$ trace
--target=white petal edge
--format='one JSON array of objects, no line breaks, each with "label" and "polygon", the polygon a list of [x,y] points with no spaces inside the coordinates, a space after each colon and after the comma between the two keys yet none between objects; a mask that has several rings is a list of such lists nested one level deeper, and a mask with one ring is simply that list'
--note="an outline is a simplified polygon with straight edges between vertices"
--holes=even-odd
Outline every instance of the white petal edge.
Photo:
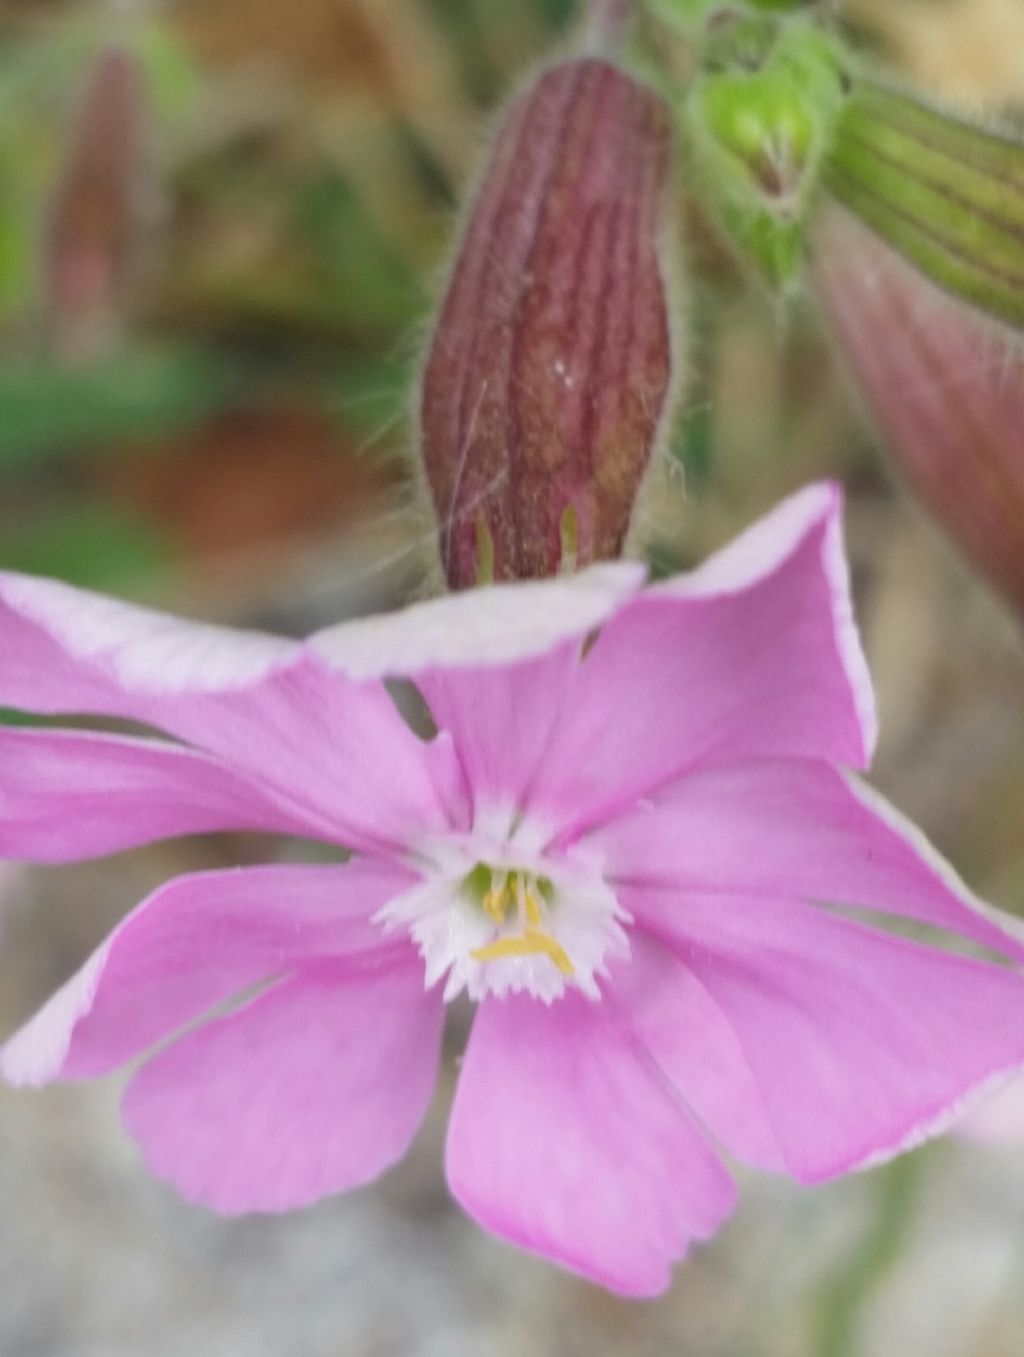
[{"label": "white petal edge", "polygon": [[437,667],[479,667],[503,665],[536,657],[603,624],[639,591],[646,578],[646,568],[640,563],[624,562],[594,565],[576,575],[546,580],[493,585],[424,602],[394,613],[342,623],[311,636],[309,646],[322,660],[354,680],[413,674]]},{"label": "white petal edge", "polygon": [[[1024,943],[1024,921],[987,904],[974,894],[918,827],[871,787],[852,774],[846,772],[845,779],[853,794],[882,821],[908,841],[921,859],[966,906],[1012,938]],[[985,1105],[1024,1074],[1024,1066],[1018,1065],[995,1072],[972,1087],[935,1117],[927,1120],[915,1127],[895,1146],[875,1152],[851,1168],[851,1172],[864,1171],[879,1166],[948,1132],[976,1114],[983,1119]]]},{"label": "white petal edge", "polygon": [[297,658],[302,653],[299,644],[263,633],[189,621],[49,579],[0,572],[0,605],[51,637],[74,658],[104,666],[126,689],[151,693],[214,692],[247,686]]},{"label": "white petal edge", "polygon": [[110,938],[89,959],[0,1049],[0,1076],[15,1087],[40,1087],[53,1079],[66,1060],[75,1028],[79,1019],[90,1010],[100,980],[107,963],[111,942]]},{"label": "white petal edge", "polygon": [[968,910],[982,918],[1012,941],[1024,945],[1024,920],[986,902],[977,896],[915,823],[909,819],[879,792],[855,774],[846,770],[838,770],[854,797],[880,821],[906,841],[924,864]]},{"label": "white petal edge", "polygon": [[842,520],[844,497],[840,484],[826,481],[809,485],[787,498],[694,570],[655,585],[647,592],[655,598],[701,599],[740,593],[769,578],[792,556],[811,532],[823,525],[822,566],[830,590],[835,641],[846,674],[862,732],[866,756],[871,757],[878,739],[878,719],[873,685],[853,612],[849,570],[844,544]]},{"label": "white petal edge", "polygon": [[851,1173],[867,1171],[880,1166],[903,1154],[919,1148],[930,1141],[956,1129],[965,1119],[969,1122],[973,1113],[983,1114],[985,1106],[992,1097],[997,1097],[1024,1074],[1024,1066],[1018,1065],[991,1074],[968,1089],[936,1116],[917,1125],[897,1144],[874,1152],[844,1171]]}]

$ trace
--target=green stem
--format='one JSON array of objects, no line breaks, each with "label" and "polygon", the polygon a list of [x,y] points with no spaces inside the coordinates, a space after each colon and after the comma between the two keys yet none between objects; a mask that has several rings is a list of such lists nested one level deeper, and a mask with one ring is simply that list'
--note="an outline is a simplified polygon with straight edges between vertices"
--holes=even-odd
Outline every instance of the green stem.
[{"label": "green stem", "polygon": [[633,16],[633,0],[590,0],[587,24],[587,32],[591,45],[600,51],[615,53],[622,47]]},{"label": "green stem", "polygon": [[927,1153],[919,1152],[902,1156],[880,1173],[876,1214],[863,1238],[846,1259],[836,1280],[826,1291],[822,1299],[817,1340],[814,1351],[821,1357],[848,1357],[855,1352],[859,1326],[867,1304],[898,1259],[908,1231],[913,1207],[922,1182]]}]

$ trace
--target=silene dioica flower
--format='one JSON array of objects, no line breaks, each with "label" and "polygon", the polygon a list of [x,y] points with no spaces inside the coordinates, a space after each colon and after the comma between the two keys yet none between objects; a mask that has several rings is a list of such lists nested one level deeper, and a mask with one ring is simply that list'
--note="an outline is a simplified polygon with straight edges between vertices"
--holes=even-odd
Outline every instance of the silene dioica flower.
[{"label": "silene dioica flower", "polygon": [[[0,703],[34,713],[126,718],[162,734],[148,737],[54,727],[0,728],[0,856],[45,863],[82,859],[181,834],[230,829],[284,832],[346,847],[345,864],[263,866],[182,876],[145,900],[2,1052],[3,1076],[21,1086],[95,1077],[142,1058],[124,1094],[124,1119],[153,1169],[191,1199],[226,1213],[287,1210],[369,1181],[404,1154],[432,1099],[446,1003],[463,994],[477,1006],[447,1135],[447,1177],[456,1199],[487,1229],[627,1295],[654,1295],[668,1284],[670,1264],[721,1224],[735,1197],[723,1155],[813,1184],[890,1156],[946,1124],[968,1092],[1024,1065],[1024,992],[1017,970],[1024,946],[1012,922],[979,904],[919,836],[844,769],[867,764],[875,735],[870,682],[851,616],[837,489],[822,484],[795,496],[694,572],[651,587],[633,564],[599,564],[573,577],[484,588],[326,630],[301,643],[183,622],[42,579],[0,574]],[[390,679],[412,680],[436,731],[418,735],[391,697]],[[891,917],[928,926],[926,943],[884,931]]]},{"label": "silene dioica flower", "polygon": [[[1024,939],[1019,926],[979,903],[919,835],[858,781],[876,738],[872,689],[852,617],[836,487],[804,490],[694,572],[648,587],[642,566],[617,563],[670,410],[680,367],[665,249],[670,127],[660,99],[605,60],[587,57],[550,68],[512,105],[470,212],[421,378],[420,450],[446,582],[465,593],[324,630],[302,643],[175,620],[49,581],[0,573],[0,705],[76,724],[0,728],[0,858],[70,862],[184,834],[225,830],[275,831],[346,849],[344,863],[263,866],[182,876],[145,900],[0,1054],[0,1073],[17,1085],[92,1078],[132,1063],[123,1116],[152,1168],[190,1199],[226,1213],[289,1210],[370,1181],[404,1154],[432,1100],[446,1004],[462,996],[476,1008],[448,1131],[446,1174],[457,1201],[487,1229],[626,1295],[656,1295],[692,1242],[710,1237],[734,1206],[728,1158],[813,1184],[891,1156],[950,1123],[968,1096],[1024,1068]],[[100,734],[80,718],[126,719],[150,734]]]}]

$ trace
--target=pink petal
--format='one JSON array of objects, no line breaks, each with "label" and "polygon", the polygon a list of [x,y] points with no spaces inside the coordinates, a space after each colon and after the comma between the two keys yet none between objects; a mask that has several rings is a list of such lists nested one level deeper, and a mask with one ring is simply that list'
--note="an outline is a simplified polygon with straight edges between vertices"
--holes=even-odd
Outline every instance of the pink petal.
[{"label": "pink petal", "polygon": [[978,1098],[972,1100],[965,1114],[957,1120],[955,1128],[957,1133],[967,1139],[990,1144],[1018,1144],[1024,1140],[1024,1077],[1016,1074],[1008,1079],[994,1081],[994,1091],[983,1091]]},{"label": "pink petal", "polygon": [[310,644],[330,664],[356,680],[372,674],[401,674],[415,678],[439,727],[451,732],[477,801],[518,804],[531,780],[554,723],[569,695],[582,641],[639,590],[645,572],[640,565],[620,563],[594,566],[577,574],[548,581],[498,585],[427,602],[394,615],[346,623],[318,634]]},{"label": "pink petal", "polygon": [[697,771],[666,788],[652,800],[600,830],[593,838],[605,855],[605,872],[611,879],[672,888],[681,892],[740,892],[754,897],[787,896],[814,902],[866,908],[921,921],[1015,957],[1024,958],[1024,931],[1019,922],[979,902],[919,831],[874,792],[822,762],[778,759]]},{"label": "pink petal", "polygon": [[170,700],[185,693],[200,697],[247,690],[293,664],[300,650],[296,643],[265,635],[181,620],[51,580],[0,572],[0,633],[5,661],[0,680],[0,696],[5,703],[25,710],[51,713],[90,712],[130,716],[152,699]]},{"label": "pink petal", "polygon": [[403,845],[416,830],[447,828],[461,793],[457,760],[446,741],[426,746],[407,727],[381,684],[350,682],[294,643],[259,634],[182,621],[46,580],[0,573],[0,703],[45,714],[84,713],[127,717],[154,725],[216,756],[294,808],[312,832],[362,849]]},{"label": "pink petal", "polygon": [[692,972],[667,948],[635,930],[631,937],[631,956],[613,967],[603,1002],[618,1004],[624,1020],[665,1078],[718,1142],[743,1161],[769,1171],[785,1167],[760,1092],[737,1036],[724,1014]]},{"label": "pink petal", "polygon": [[475,807],[493,811],[497,808],[513,811],[525,805],[566,701],[571,699],[578,669],[582,638],[578,637],[542,657],[497,668],[434,670],[417,676],[417,682],[439,727],[453,733]]},{"label": "pink petal", "polygon": [[0,729],[0,856],[36,862],[64,862],[99,856],[165,838],[230,829],[306,832],[302,818],[214,759],[180,747],[151,741],[77,731]]},{"label": "pink petal", "polygon": [[1024,1065],[1024,981],[1013,971],[884,934],[810,905],[711,894],[698,902],[669,892],[637,888],[621,892],[624,904],[691,969],[731,1023],[759,1087],[765,1110],[790,1174],[811,1184],[887,1157],[947,1127],[957,1116],[962,1099],[992,1078]]},{"label": "pink petal", "polygon": [[412,955],[408,944],[391,942],[368,918],[414,878],[390,865],[359,861],[343,866],[315,867],[296,866],[264,867],[182,876],[154,893],[120,924],[80,971],[7,1043],[0,1054],[0,1074],[14,1084],[40,1085],[56,1078],[76,1079],[105,1074],[254,984],[276,977],[316,957],[371,953]]},{"label": "pink petal", "polygon": [[613,1008],[570,992],[550,1008],[523,996],[486,1001],[478,1011],[456,1094],[447,1147],[447,1172],[451,1189],[462,1206],[487,1229],[626,1295],[649,1297],[669,1285],[671,1264],[683,1256],[690,1242],[710,1236],[732,1208],[735,1188],[681,1104]]},{"label": "pink petal", "polygon": [[536,801],[579,829],[602,819],[637,797],[695,767],[782,755],[820,758],[862,766],[868,761],[876,734],[870,681],[853,622],[841,528],[841,496],[837,487],[819,484],[791,498],[694,573],[653,588],[625,607],[603,630],[583,664],[537,788]]},{"label": "pink petal", "polygon": [[424,991],[422,968],[414,961],[385,967],[330,962],[305,970],[234,1012],[184,1036],[146,1063],[127,1088],[123,1106],[125,1125],[138,1140],[152,1172],[174,1184],[185,1197],[227,1214],[294,1209],[372,1180],[403,1155],[421,1123],[436,1081],[444,1005],[436,993]]}]

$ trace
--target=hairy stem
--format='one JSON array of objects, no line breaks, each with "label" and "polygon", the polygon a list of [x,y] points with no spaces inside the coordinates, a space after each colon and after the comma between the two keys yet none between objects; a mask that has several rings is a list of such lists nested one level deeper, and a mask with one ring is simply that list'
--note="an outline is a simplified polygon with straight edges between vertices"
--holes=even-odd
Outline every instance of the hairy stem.
[{"label": "hairy stem", "polygon": [[588,36],[592,46],[601,51],[613,52],[621,47],[633,15],[633,0],[590,0],[587,27]]}]

